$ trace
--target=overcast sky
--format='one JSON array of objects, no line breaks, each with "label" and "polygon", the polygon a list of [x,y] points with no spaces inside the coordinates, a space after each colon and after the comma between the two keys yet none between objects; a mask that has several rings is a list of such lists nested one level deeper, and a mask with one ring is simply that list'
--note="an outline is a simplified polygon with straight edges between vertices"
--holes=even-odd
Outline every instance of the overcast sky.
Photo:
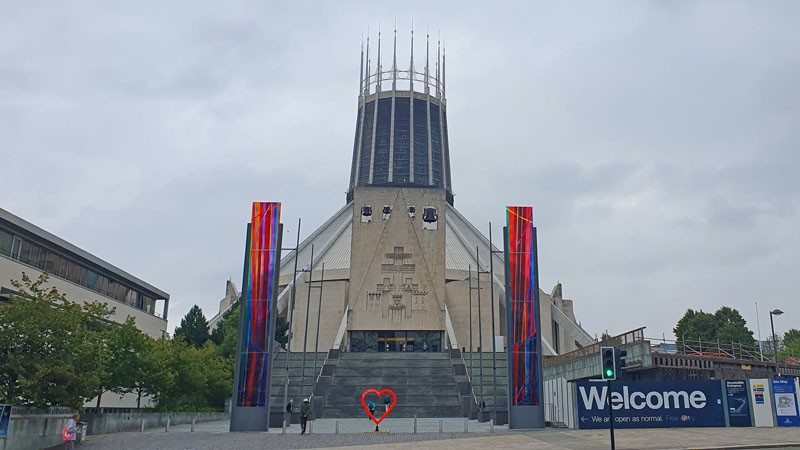
[{"label": "overcast sky", "polygon": [[240,286],[245,228],[252,201],[283,201],[287,242],[295,241],[298,216],[303,218],[303,238],[345,204],[355,127],[360,44],[368,28],[374,39],[379,23],[386,39],[397,20],[400,62],[406,64],[412,18],[416,32],[416,55],[422,55],[425,29],[446,40],[448,112],[455,206],[481,230],[492,220],[499,242],[506,204],[533,205],[539,231],[541,287],[548,292],[559,279],[566,297],[574,299],[576,317],[591,334],[616,333],[646,325],[648,337],[667,336],[688,307],[712,312],[724,305],[738,308],[756,332],[756,301],[760,307],[762,337],[769,335],[769,309],[779,308],[787,313],[776,319],[776,329],[800,328],[800,237],[800,2],[687,2],[446,2],[273,2],[39,2],[0,0],[0,206],[170,293],[170,331],[196,302],[210,318],[216,312],[228,277]]}]

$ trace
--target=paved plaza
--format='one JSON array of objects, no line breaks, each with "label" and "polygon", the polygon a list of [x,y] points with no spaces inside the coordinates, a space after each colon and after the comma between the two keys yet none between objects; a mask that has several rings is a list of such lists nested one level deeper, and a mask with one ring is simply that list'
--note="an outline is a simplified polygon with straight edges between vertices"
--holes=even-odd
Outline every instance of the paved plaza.
[{"label": "paved plaza", "polygon": [[[266,433],[228,433],[228,421],[197,424],[193,433],[188,425],[174,426],[167,432],[163,429],[92,436],[79,447],[86,450],[115,449],[145,450],[290,449],[315,448],[352,448],[435,449],[439,450],[457,447],[461,450],[480,449],[576,449],[598,450],[609,448],[608,430],[579,430],[549,429],[537,431],[510,431],[505,427],[496,427],[490,432],[488,423],[468,422],[468,432],[464,433],[464,419],[441,419],[442,433],[439,432],[440,419],[419,419],[417,433],[413,434],[413,419],[387,419],[382,424],[380,433],[374,433],[374,426],[366,419],[339,419],[339,434],[335,434],[337,419],[322,419],[313,424],[313,433],[305,435],[299,435],[299,426],[293,424],[284,435],[281,429],[273,429]],[[723,448],[768,448],[780,445],[784,448],[800,448],[800,429],[784,428],[696,428],[682,429],[616,430],[617,449],[700,449]]]}]

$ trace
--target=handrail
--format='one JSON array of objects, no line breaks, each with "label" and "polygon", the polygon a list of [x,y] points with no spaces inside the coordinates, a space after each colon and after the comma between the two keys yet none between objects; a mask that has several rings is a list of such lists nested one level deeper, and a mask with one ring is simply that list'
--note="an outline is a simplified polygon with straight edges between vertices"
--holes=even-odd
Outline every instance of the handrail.
[{"label": "handrail", "polygon": [[[775,356],[775,352],[772,348],[772,342],[769,342],[769,346],[760,346],[733,341],[705,341],[698,339],[682,339],[672,340],[663,338],[650,338],[652,350],[668,353],[673,353],[697,356],[706,356],[773,363]],[[800,354],[784,349],[778,349],[779,363],[794,366],[800,366]],[[665,344],[675,345],[674,350]]]}]

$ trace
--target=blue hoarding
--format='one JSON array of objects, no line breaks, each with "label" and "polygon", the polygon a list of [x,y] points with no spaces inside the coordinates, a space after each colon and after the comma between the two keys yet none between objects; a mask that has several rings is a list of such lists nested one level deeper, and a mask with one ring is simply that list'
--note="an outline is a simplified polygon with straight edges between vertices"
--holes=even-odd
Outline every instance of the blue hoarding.
[{"label": "blue hoarding", "polygon": [[580,429],[608,429],[609,419],[606,401],[609,396],[613,407],[614,424],[615,428],[665,428],[688,427],[726,427],[722,389],[719,381],[618,381],[611,382],[611,391],[610,396],[606,383],[594,382],[576,382],[577,422]]},{"label": "blue hoarding", "polygon": [[752,420],[750,411],[748,389],[748,383],[744,380],[727,380],[725,383],[726,387],[726,391],[729,421],[731,427],[748,427],[752,426]]},{"label": "blue hoarding", "polygon": [[797,398],[794,379],[773,379],[772,382],[777,422],[777,426],[800,426],[800,418],[798,411]]}]

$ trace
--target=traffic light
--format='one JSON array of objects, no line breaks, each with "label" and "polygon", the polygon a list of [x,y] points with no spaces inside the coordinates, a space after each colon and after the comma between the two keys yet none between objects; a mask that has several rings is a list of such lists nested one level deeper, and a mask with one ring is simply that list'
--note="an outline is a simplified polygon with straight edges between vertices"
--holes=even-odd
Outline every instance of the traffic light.
[{"label": "traffic light", "polygon": [[600,348],[601,362],[601,375],[603,380],[615,380],[617,377],[617,369],[616,348],[609,346],[604,346]]},{"label": "traffic light", "polygon": [[626,361],[627,351],[623,349],[618,349],[616,353],[616,358],[617,363],[616,364],[617,370],[621,373],[623,372],[626,365]]}]

